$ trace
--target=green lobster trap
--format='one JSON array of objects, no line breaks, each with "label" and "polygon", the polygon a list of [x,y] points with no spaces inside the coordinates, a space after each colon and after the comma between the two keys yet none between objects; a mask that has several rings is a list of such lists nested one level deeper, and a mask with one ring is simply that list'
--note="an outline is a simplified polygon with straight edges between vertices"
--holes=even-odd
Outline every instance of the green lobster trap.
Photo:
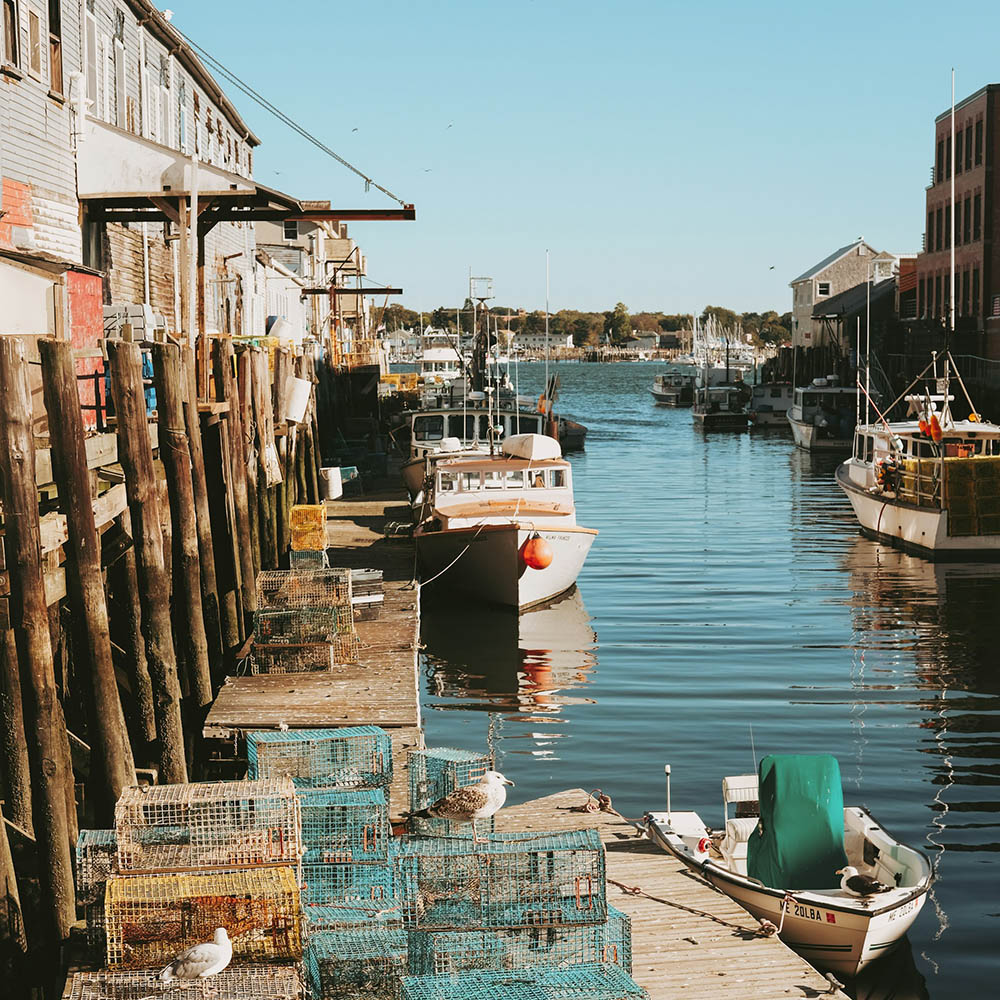
[{"label": "green lobster trap", "polygon": [[314,1000],[340,1000],[344,998],[363,998],[367,1000],[399,1000],[402,979],[407,970],[407,935],[401,930],[375,927],[322,931],[310,936],[304,954],[304,967]]},{"label": "green lobster trap", "polygon": [[[409,797],[411,813],[423,809],[458,788],[477,783],[493,766],[492,755],[451,748],[412,750],[408,756],[409,772]],[[432,836],[469,835],[469,825],[449,820],[414,817],[410,819],[410,832],[417,835]],[[479,833],[492,833],[494,829],[494,817],[476,822]]]},{"label": "green lobster trap", "polygon": [[468,972],[461,975],[406,976],[402,981],[401,1000],[538,1000],[648,1000],[646,992],[634,982],[625,971],[615,965],[581,965],[558,969],[499,972],[492,971]]},{"label": "green lobster trap", "polygon": [[319,852],[322,861],[330,863],[365,863],[384,862],[388,860],[392,836],[389,820],[389,809],[383,789],[302,789],[299,794],[302,820],[302,837],[305,848],[312,852]]}]

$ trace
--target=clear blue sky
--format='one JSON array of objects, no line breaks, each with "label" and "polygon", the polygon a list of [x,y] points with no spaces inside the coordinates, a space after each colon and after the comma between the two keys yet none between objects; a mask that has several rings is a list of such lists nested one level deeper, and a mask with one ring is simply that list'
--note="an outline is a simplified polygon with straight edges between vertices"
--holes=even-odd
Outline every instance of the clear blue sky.
[{"label": "clear blue sky", "polygon": [[[350,230],[366,252],[372,279],[404,287],[403,304],[424,310],[464,298],[469,270],[494,277],[498,301],[537,309],[544,304],[544,254],[551,251],[551,308],[609,309],[621,299],[632,310],[692,311],[710,303],[742,310],[790,309],[789,281],[831,250],[861,235],[880,250],[917,251],[923,228],[924,191],[932,160],[933,118],[950,104],[950,67],[956,65],[958,99],[1000,78],[1000,4],[995,2],[878,4],[848,2],[820,9],[797,3],[556,2],[513,0],[497,3],[372,0],[365,2],[169,0],[176,25],[285,111],[418,210],[416,223],[353,223]],[[343,207],[377,207],[391,203],[229,87],[248,123],[264,141],[254,160],[258,180],[303,198],[328,198]]]}]

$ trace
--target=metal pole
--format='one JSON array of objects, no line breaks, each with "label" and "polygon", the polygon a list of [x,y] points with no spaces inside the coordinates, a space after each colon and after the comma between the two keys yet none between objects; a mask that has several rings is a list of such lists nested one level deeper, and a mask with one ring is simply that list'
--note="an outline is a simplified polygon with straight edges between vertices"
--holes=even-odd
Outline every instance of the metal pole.
[{"label": "metal pole", "polygon": [[955,161],[957,156],[956,141],[955,110],[955,71],[952,67],[951,78],[951,148],[950,181],[951,212],[950,225],[950,281],[949,304],[949,331],[953,336],[955,329],[955,240],[956,218],[955,183]]},{"label": "metal pole", "polygon": [[664,766],[666,785],[667,821],[669,825],[671,821],[671,797],[670,788],[671,768],[671,764],[665,764]]},{"label": "metal pole", "polygon": [[869,405],[870,397],[870,293],[871,287],[870,258],[867,267],[868,272],[866,278],[866,340],[865,363],[866,367],[865,376],[866,410],[866,426],[870,421]]},{"label": "metal pole", "polygon": [[549,372],[549,250],[546,248],[546,286],[545,309],[545,383],[546,405],[546,416],[550,408],[548,398]]},{"label": "metal pole", "polygon": [[[856,384],[858,381],[858,371],[857,367],[860,362],[860,315],[857,319],[857,331],[856,340],[857,344],[856,355]],[[857,395],[858,387],[857,383],[855,393],[856,397],[856,427],[860,422],[860,396]]]}]

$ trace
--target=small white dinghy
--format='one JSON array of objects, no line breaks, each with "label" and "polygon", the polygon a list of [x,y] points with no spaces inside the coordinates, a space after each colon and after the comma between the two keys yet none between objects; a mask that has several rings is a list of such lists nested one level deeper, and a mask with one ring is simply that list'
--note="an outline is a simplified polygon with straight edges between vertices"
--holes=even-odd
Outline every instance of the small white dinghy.
[{"label": "small white dinghy", "polygon": [[749,911],[758,920],[772,922],[782,940],[817,967],[851,977],[896,946],[922,909],[933,875],[925,854],[898,842],[863,808],[843,806],[838,761],[829,755],[771,755],[760,762],[759,776],[745,775],[723,778],[724,831],[712,832],[695,812],[671,811],[667,765],[667,812],[646,814],[646,830],[649,838]]}]

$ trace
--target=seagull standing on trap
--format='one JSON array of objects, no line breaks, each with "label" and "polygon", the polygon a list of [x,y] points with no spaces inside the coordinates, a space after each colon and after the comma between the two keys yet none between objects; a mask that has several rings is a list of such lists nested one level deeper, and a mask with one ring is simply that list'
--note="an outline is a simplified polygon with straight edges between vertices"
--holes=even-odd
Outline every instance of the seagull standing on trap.
[{"label": "seagull standing on trap", "polygon": [[487,771],[477,783],[458,788],[425,808],[408,814],[410,818],[435,818],[461,822],[472,822],[473,844],[486,843],[489,838],[479,838],[476,829],[476,820],[487,819],[496,814],[506,801],[506,786],[514,786],[514,782],[495,771]]},{"label": "seagull standing on trap", "polygon": [[168,965],[161,972],[159,978],[165,984],[180,981],[204,980],[221,972],[229,965],[233,952],[232,945],[225,928],[220,927],[215,930],[213,942],[202,943],[189,948],[182,952]]}]

